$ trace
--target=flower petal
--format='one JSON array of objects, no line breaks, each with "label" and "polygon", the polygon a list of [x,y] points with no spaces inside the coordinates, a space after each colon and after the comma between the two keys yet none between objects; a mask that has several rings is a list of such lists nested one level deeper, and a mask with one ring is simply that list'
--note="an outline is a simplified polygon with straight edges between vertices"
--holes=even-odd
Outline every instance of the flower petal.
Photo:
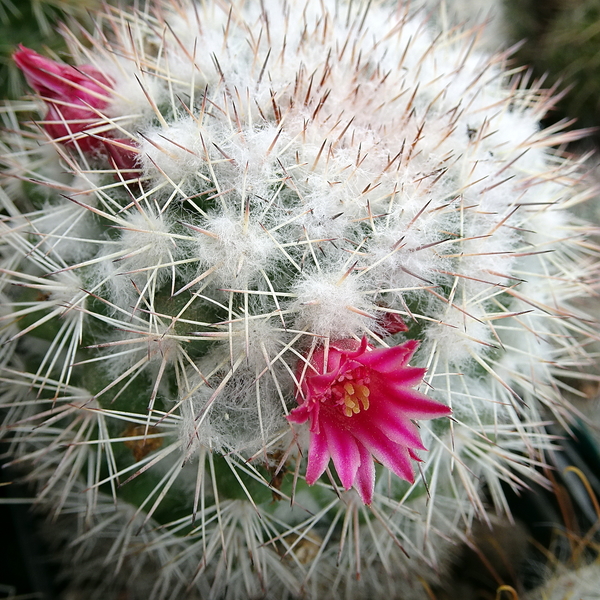
[{"label": "flower petal", "polygon": [[[311,360],[311,364],[320,374],[327,373],[331,373],[338,370],[342,361],[345,359],[349,351],[351,350],[338,348],[333,342],[325,353],[325,349],[321,347],[314,352]],[[356,343],[353,339],[349,341]]]},{"label": "flower petal", "polygon": [[416,350],[419,343],[415,340],[409,340],[403,344],[393,347],[376,349],[365,353],[360,356],[360,362],[372,369],[381,373],[393,373],[398,369],[405,366]]},{"label": "flower petal", "polygon": [[362,355],[366,351],[368,344],[366,337],[364,335],[360,342],[353,339],[343,339],[332,342],[330,346],[330,352],[332,348],[341,353],[351,358]]},{"label": "flower petal", "polygon": [[303,389],[306,391],[305,387],[312,395],[321,395],[331,388],[332,383],[334,382],[338,374],[337,369],[334,372],[321,375],[314,375],[309,378],[306,378],[302,383]]},{"label": "flower petal", "polygon": [[306,480],[309,485],[314,484],[324,472],[330,460],[330,455],[327,444],[327,439],[324,433],[311,433],[311,439],[309,448],[308,461],[306,473]]},{"label": "flower petal", "polygon": [[[450,409],[442,403],[432,400],[414,389],[423,379],[426,369],[406,366],[419,345],[414,339],[394,348],[372,349],[364,336],[361,341],[347,339],[331,341],[326,358],[324,348],[317,348],[310,359],[310,369],[300,360],[296,373],[301,380],[296,399],[301,405],[288,416],[288,420],[301,423],[310,420],[310,443],[306,480],[311,485],[322,475],[331,458],[344,488],[355,487],[366,505],[372,501],[375,478],[374,459],[379,461],[398,476],[410,482],[414,481],[413,461],[421,461],[415,451],[425,449],[417,427],[412,420],[419,418],[429,419],[450,414]],[[352,408],[352,415],[346,416],[345,410]]]},{"label": "flower petal", "polygon": [[361,459],[357,443],[353,435],[344,429],[340,428],[338,424],[327,419],[321,419],[321,425],[326,434],[329,452],[333,460],[338,475],[345,489],[349,489],[354,483],[357,471],[361,462]]},{"label": "flower petal", "polygon": [[379,320],[379,324],[388,335],[392,335],[404,331],[408,331],[408,327],[403,319],[397,313],[385,312],[383,316]]},{"label": "flower petal", "polygon": [[423,462],[423,458],[422,460],[411,448],[408,448],[408,452],[411,459],[416,461],[417,462]]},{"label": "flower petal", "polygon": [[398,414],[411,419],[429,419],[451,415],[451,409],[447,406],[430,398],[415,390],[406,388],[394,388],[394,385],[387,388],[386,400],[390,409],[394,409]]},{"label": "flower petal", "polygon": [[360,455],[360,465],[357,472],[354,484],[362,500],[365,504],[370,505],[372,501],[375,482],[375,469],[373,460],[370,453],[362,444],[358,443],[357,445]]},{"label": "flower petal", "polygon": [[[102,143],[107,154],[112,160],[118,171],[135,171],[141,175],[140,167],[138,163],[138,151],[131,140],[124,138],[113,139],[109,138],[104,138]],[[129,176],[124,174],[126,178]]]},{"label": "flower petal", "polygon": [[84,65],[78,68],[51,60],[20,44],[18,51],[13,54],[13,58],[18,67],[22,70],[29,84],[46,100],[56,100],[81,104],[85,103],[98,108],[102,108],[107,105],[106,89],[112,87],[108,78],[92,65]]},{"label": "flower petal", "polygon": [[411,420],[404,415],[399,413],[399,411],[395,411],[388,406],[377,407],[377,421],[372,420],[372,423],[377,426],[380,431],[393,442],[408,447],[423,450],[427,449],[423,445],[417,428]]},{"label": "flower petal", "polygon": [[426,372],[426,369],[414,367],[401,367],[389,373],[380,373],[374,370],[371,371],[373,382],[382,383],[385,385],[386,389],[392,385],[395,387],[413,387],[421,383]]},{"label": "flower petal", "polygon": [[298,423],[300,424],[306,422],[310,418],[311,414],[310,403],[306,402],[292,410],[287,417],[287,421]]},{"label": "flower petal", "polygon": [[391,440],[382,433],[369,427],[365,427],[361,430],[355,431],[358,442],[363,444],[375,458],[401,478],[413,483],[414,479],[414,475],[410,458],[407,448]]},{"label": "flower petal", "polygon": [[52,139],[57,140],[66,145],[77,145],[83,152],[99,151],[106,152],[101,140],[90,135],[86,135],[85,131],[98,124],[102,119],[99,112],[109,104],[113,85],[110,79],[93,65],[83,65],[76,68],[50,59],[38,54],[30,49],[20,45],[18,50],[13,54],[14,61],[23,72],[29,84],[41,96],[49,109],[44,119],[46,131]]}]

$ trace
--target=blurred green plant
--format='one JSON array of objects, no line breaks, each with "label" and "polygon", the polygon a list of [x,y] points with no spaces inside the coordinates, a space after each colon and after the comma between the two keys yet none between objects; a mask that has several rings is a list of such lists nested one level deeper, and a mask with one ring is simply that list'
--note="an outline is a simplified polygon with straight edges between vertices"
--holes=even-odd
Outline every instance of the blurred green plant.
[{"label": "blurred green plant", "polygon": [[539,68],[549,71],[551,83],[560,79],[563,85],[573,89],[565,96],[560,105],[567,115],[578,117],[578,125],[591,126],[600,126],[600,0],[566,0],[562,5],[543,37],[542,53]]},{"label": "blurred green plant", "polygon": [[20,43],[37,50],[43,50],[47,54],[57,53],[64,49],[64,40],[57,32],[57,26],[59,22],[71,16],[76,16],[80,19],[84,18],[90,8],[99,4],[98,0],[28,0],[18,3],[13,0],[0,0],[0,94],[4,97],[16,98],[24,94],[26,90],[24,79],[14,64],[11,58],[15,48]]},{"label": "blurred green plant", "polygon": [[529,64],[533,69],[535,77],[544,79],[544,87],[556,86],[566,91],[555,107],[553,119],[577,118],[577,127],[598,127],[600,123],[600,0],[553,0],[543,3],[532,0],[504,0],[507,18],[510,23],[510,36],[513,41],[525,40],[515,57],[515,62],[519,64]]}]

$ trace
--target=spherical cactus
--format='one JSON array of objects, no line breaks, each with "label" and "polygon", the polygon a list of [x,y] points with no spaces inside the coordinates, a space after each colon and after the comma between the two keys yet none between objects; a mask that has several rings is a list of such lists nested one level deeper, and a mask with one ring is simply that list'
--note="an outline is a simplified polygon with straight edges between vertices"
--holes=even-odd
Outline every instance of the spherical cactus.
[{"label": "spherical cactus", "polygon": [[542,428],[545,420],[569,421],[570,410],[560,391],[586,357],[586,344],[595,337],[593,324],[569,300],[593,293],[597,255],[586,225],[575,221],[567,210],[591,194],[578,184],[577,164],[551,148],[577,135],[538,129],[537,121],[552,102],[541,90],[528,90],[503,70],[504,57],[481,54],[461,30],[438,31],[405,4],[322,1],[188,3],[184,0],[123,11],[110,8],[95,15],[96,30],[79,41],[65,28],[72,64],[53,61],[22,47],[13,55],[36,95],[4,109],[1,245],[3,434],[13,460],[39,488],[37,498],[59,523],[75,515],[80,530],[68,540],[73,578],[90,584],[89,597],[110,597],[126,588],[132,598],[325,597],[420,597],[444,568],[448,546],[491,510],[507,511],[504,489],[543,479],[536,469],[551,441]]}]

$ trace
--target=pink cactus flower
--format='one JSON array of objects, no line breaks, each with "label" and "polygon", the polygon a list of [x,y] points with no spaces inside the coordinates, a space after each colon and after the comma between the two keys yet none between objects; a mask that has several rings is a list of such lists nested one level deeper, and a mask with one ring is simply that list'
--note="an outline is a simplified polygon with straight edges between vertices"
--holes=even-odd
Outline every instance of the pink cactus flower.
[{"label": "pink cactus flower", "polygon": [[412,389],[421,382],[426,369],[407,366],[419,343],[412,340],[393,348],[372,349],[364,337],[361,342],[349,339],[332,342],[327,352],[322,348],[316,349],[308,364],[302,360],[298,367],[299,387],[296,399],[300,405],[291,412],[287,419],[296,423],[310,422],[310,438],[306,479],[312,485],[323,474],[331,458],[344,489],[354,486],[365,504],[372,504],[375,479],[374,458],[401,478],[410,482],[415,481],[412,460],[421,461],[414,451],[425,450],[413,420],[448,416],[451,412],[448,407]]},{"label": "pink cactus flower", "polygon": [[89,136],[79,136],[76,140],[72,139],[78,134],[97,125],[102,122],[97,112],[105,108],[109,103],[109,95],[113,85],[109,78],[92,65],[84,65],[77,68],[57,62],[42,56],[32,50],[20,45],[13,57],[17,65],[23,72],[30,86],[38,93],[48,106],[48,111],[45,117],[45,128],[49,135],[65,144],[76,143],[82,151],[89,152],[102,147],[102,140]]}]

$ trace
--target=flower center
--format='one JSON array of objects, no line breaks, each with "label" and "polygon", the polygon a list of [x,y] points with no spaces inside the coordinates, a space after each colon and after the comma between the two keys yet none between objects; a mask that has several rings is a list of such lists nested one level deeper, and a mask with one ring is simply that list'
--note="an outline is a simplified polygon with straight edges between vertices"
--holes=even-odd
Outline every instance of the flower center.
[{"label": "flower center", "polygon": [[361,410],[368,410],[370,405],[369,400],[370,390],[368,386],[369,382],[369,378],[364,368],[357,368],[340,375],[331,387],[332,400],[342,409],[345,416],[350,417],[361,412]]}]

